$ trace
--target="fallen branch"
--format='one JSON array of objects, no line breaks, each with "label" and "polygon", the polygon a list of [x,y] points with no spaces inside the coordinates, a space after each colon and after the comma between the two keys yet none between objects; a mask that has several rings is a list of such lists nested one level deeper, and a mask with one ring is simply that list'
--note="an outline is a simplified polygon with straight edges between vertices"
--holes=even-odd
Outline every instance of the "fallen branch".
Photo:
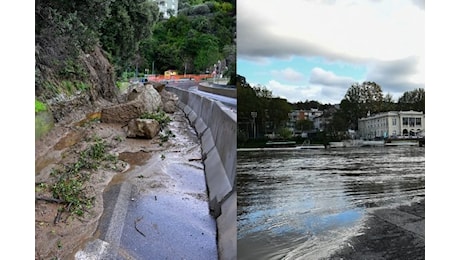
[{"label": "fallen branch", "polygon": [[55,224],[59,223],[61,218],[62,212],[67,211],[69,212],[70,210],[70,206],[71,208],[72,203],[69,203],[66,208],[65,210],[62,208],[58,209],[58,212],[54,220],[54,224]]},{"label": "fallen branch", "polygon": [[141,219],[142,220],[143,217],[139,218],[134,221],[134,226],[137,232],[138,232],[145,237],[147,236],[139,230],[137,226],[137,221],[138,223]]},{"label": "fallen branch", "polygon": [[54,220],[54,221],[55,226],[58,222],[59,223],[62,213],[62,210],[58,209],[57,215],[56,216]]},{"label": "fallen branch", "polygon": [[43,197],[36,196],[35,198],[36,200],[40,200],[50,202],[57,203],[62,204],[60,203],[65,203],[65,201],[58,199],[53,198]]}]

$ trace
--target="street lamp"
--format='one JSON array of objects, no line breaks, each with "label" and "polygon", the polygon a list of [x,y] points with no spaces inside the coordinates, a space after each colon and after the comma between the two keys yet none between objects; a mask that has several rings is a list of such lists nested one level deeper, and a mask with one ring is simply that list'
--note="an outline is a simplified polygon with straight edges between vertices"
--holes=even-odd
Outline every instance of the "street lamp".
[{"label": "street lamp", "polygon": [[254,135],[253,133],[254,140],[256,137],[256,127],[255,120],[257,116],[257,112],[251,112],[252,121],[253,125],[253,129]]}]

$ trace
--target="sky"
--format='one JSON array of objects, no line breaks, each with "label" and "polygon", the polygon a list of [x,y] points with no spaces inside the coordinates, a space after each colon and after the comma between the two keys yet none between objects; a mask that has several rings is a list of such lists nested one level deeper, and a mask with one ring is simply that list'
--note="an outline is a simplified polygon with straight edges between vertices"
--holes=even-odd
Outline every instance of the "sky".
[{"label": "sky", "polygon": [[245,78],[251,86],[261,85],[272,91],[273,96],[285,98],[290,102],[301,102],[315,100],[324,104],[338,104],[342,100],[348,89],[354,83],[361,83],[365,81],[373,81],[380,85],[384,95],[390,94],[395,102],[404,92],[425,87],[425,0],[292,0],[288,1],[274,0],[237,1],[237,73]]}]

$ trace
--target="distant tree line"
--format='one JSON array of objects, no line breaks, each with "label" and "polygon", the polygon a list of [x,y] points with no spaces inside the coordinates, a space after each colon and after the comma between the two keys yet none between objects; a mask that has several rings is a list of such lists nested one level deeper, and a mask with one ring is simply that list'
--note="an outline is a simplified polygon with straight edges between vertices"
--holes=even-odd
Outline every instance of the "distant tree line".
[{"label": "distant tree line", "polygon": [[[359,118],[366,117],[368,113],[373,114],[390,111],[399,110],[412,110],[425,112],[425,92],[423,88],[418,88],[411,91],[407,91],[395,102],[390,94],[383,95],[381,86],[374,82],[366,81],[362,83],[355,83],[350,86],[338,107],[333,104],[323,104],[317,101],[310,101],[291,103],[284,99],[273,97],[272,92],[267,89],[263,86],[251,86],[246,81],[245,77],[237,74],[238,108],[237,112],[238,118],[238,143],[241,144],[252,138],[264,138],[264,134],[268,132],[274,132],[280,134],[285,133],[286,123],[289,119],[287,114],[293,110],[307,110],[315,108],[323,111],[325,117],[332,117],[331,122],[326,125],[323,137],[328,136],[336,137],[350,129],[357,130],[357,123]],[[309,130],[313,129],[313,122],[307,119],[298,121],[295,127],[296,129]],[[254,129],[252,122],[251,112],[258,112],[254,122],[255,124],[256,134],[251,133]]]}]

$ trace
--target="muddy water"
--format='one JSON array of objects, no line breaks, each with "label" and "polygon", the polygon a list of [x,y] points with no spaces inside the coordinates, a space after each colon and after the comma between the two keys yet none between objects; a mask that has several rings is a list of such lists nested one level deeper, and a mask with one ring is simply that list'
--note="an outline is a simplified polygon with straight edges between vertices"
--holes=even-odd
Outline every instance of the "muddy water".
[{"label": "muddy water", "polygon": [[425,192],[425,165],[424,148],[416,147],[351,148],[324,150],[273,151],[238,152],[237,172],[238,196],[238,259],[319,259],[326,258],[350,238],[362,232],[363,224],[369,213],[376,209],[386,207],[394,207],[423,199]]}]

